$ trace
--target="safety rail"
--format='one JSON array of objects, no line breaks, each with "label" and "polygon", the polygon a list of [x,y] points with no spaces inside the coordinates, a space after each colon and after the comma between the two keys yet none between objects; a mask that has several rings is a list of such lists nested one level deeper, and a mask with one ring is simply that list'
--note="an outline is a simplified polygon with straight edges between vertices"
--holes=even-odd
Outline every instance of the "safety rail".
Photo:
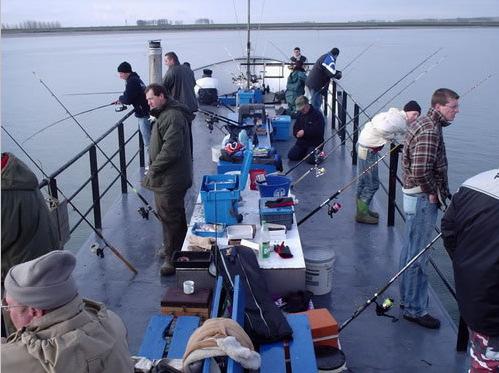
[{"label": "safety rail", "polygon": [[[331,111],[331,129],[336,132],[341,141],[341,145],[345,145],[347,137],[352,141],[352,165],[357,165],[357,151],[356,146],[360,129],[359,122],[361,107],[354,101],[354,113],[352,117],[348,112],[348,93],[338,89],[336,82],[333,79],[329,88],[324,92],[323,97],[324,101],[323,110],[325,118],[328,118],[328,111]],[[387,220],[387,226],[395,226],[395,216],[397,212],[401,219],[405,222],[405,214],[396,201],[397,188],[402,188],[403,184],[401,179],[398,175],[398,168],[400,148],[395,149],[396,145],[392,143],[390,146],[390,157],[389,164],[383,160],[382,162],[388,169],[388,188],[380,179],[380,187],[388,195]],[[467,327],[463,319],[459,317],[458,333],[456,345],[456,351],[466,351],[468,342],[469,335]],[[453,298],[457,302],[455,290],[450,282],[446,277],[432,258],[430,256],[429,261],[437,275]],[[347,125],[352,123],[352,135],[347,130]],[[436,232],[440,233],[438,228],[435,227]],[[336,128],[336,121],[338,121],[338,128]]]},{"label": "safety rail", "polygon": [[[91,183],[92,204],[82,215],[70,229],[70,233],[73,233],[89,214],[93,211],[94,228],[102,230],[102,214],[100,201],[119,179],[121,180],[121,193],[128,193],[126,180],[127,168],[139,155],[139,163],[140,167],[144,167],[145,163],[144,144],[140,131],[136,130],[125,140],[124,121],[134,114],[134,110],[131,110],[109,129],[58,169],[40,182],[39,189],[46,188],[49,195],[58,200],[58,189],[57,178],[60,176],[70,167],[88,154],[90,170],[89,172],[90,176],[86,179],[76,189],[67,199],[71,201],[75,198]],[[109,159],[99,166],[97,159],[97,149],[102,141],[115,131],[117,132],[118,145],[118,149],[111,154],[108,154]],[[101,191],[99,180],[99,173],[119,155],[119,166],[120,173]],[[138,133],[139,145],[138,149],[134,152],[128,162],[126,160],[126,146]]]}]

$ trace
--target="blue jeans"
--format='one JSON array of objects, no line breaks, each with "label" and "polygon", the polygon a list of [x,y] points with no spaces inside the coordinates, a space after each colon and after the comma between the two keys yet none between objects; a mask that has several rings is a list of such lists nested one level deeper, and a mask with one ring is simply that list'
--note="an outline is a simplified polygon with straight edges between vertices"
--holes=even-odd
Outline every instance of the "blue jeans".
[{"label": "blue jeans", "polygon": [[151,134],[151,124],[148,117],[143,117],[145,118],[137,118],[138,120],[138,127],[143,139],[144,145],[147,149],[149,147]]},{"label": "blue jeans", "polygon": [[[404,266],[430,242],[434,232],[438,209],[437,204],[429,202],[428,194],[424,193],[412,195],[404,194],[404,210],[406,219],[405,226],[405,238],[400,257],[400,269]],[[427,264],[431,251],[427,251],[401,275],[400,290],[400,304],[404,306],[404,314],[413,317],[421,317],[428,313],[428,287]]]},{"label": "blue jeans", "polygon": [[308,89],[310,90],[311,100],[310,98],[310,103],[313,107],[319,111],[321,110],[321,107],[323,102],[323,98],[322,91],[320,90]]},{"label": "blue jeans", "polygon": [[[361,199],[363,201],[369,206],[374,195],[379,188],[379,179],[378,166],[377,164],[358,179],[357,190],[357,199]],[[379,158],[378,152],[375,152],[368,148],[358,145],[358,158],[357,169],[359,175],[376,162]]]}]

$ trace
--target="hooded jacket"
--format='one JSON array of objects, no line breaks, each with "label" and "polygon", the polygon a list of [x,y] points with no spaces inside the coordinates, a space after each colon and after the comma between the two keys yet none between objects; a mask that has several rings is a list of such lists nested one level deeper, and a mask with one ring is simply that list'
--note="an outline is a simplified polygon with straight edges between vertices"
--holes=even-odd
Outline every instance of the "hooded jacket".
[{"label": "hooded jacket", "polygon": [[371,121],[367,122],[361,132],[358,141],[359,145],[369,148],[376,148],[384,145],[389,141],[396,141],[400,143],[403,139],[403,136],[406,130],[406,117],[405,112],[396,108],[391,108],[386,112],[380,113],[374,116]]},{"label": "hooded jacket", "polygon": [[134,372],[133,364],[129,354],[126,338],[126,329],[121,319],[102,305],[76,296],[71,302],[34,320],[24,328],[10,335],[6,343],[2,344],[1,351],[1,371],[6,373],[17,372],[42,373],[97,373]]},{"label": "hooded jacket", "polygon": [[52,250],[60,248],[55,227],[51,223],[47,206],[45,200],[38,187],[38,181],[34,173],[29,169],[27,165],[10,153],[5,153],[8,160],[1,172],[1,246],[2,250],[1,271],[2,282],[9,269],[14,265],[34,259],[47,253]]},{"label": "hooded jacket", "polygon": [[467,180],[454,195],[441,221],[442,233],[444,245],[452,260],[457,300],[462,318],[471,329],[479,333],[489,336],[499,336],[499,169],[495,169],[477,175]]},{"label": "hooded jacket", "polygon": [[168,96],[166,103],[162,107],[151,110],[151,114],[156,118],[153,122],[149,151],[151,163],[147,174],[143,180],[143,186],[155,192],[164,193],[187,190],[192,184],[193,174],[189,134],[189,124],[193,119],[193,115],[187,107]]},{"label": "hooded jacket", "polygon": [[196,83],[192,70],[188,67],[184,65],[174,65],[169,67],[169,68],[165,75],[163,83],[169,95],[170,95],[176,100],[187,106],[192,113],[198,110],[197,98],[196,98],[194,90]]},{"label": "hooded jacket", "polygon": [[285,94],[286,100],[289,105],[294,107],[295,100],[299,96],[304,95],[305,89],[306,74],[304,70],[300,70],[296,69],[288,76],[286,90]]},{"label": "hooded jacket", "polygon": [[136,72],[132,72],[129,76],[126,81],[126,85],[124,93],[119,97],[119,101],[124,104],[129,105],[133,105],[135,112],[135,116],[139,118],[149,117],[149,106],[146,99],[145,92],[145,85]]}]

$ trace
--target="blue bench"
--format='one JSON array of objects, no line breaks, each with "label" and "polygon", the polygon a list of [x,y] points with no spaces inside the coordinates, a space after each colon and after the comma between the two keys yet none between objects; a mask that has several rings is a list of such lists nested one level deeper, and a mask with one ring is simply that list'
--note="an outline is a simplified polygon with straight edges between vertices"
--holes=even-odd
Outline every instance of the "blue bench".
[{"label": "blue bench", "polygon": [[[317,371],[317,366],[312,337],[308,319],[305,314],[288,314],[287,320],[293,331],[293,340],[289,341],[271,343],[260,346],[261,364],[260,372],[267,373],[283,373],[287,372],[286,355],[288,351],[290,372],[301,373]],[[232,319],[236,321],[241,325],[244,325],[244,316],[245,300],[244,289],[241,285],[239,276],[236,276],[234,280]],[[227,372],[230,373],[242,373],[243,369],[241,365],[233,360],[229,358]]]},{"label": "blue bench", "polygon": [[[189,339],[192,334],[199,326],[201,319],[196,316],[181,316],[176,318],[172,315],[155,315],[152,316],[146,329],[138,355],[150,359],[160,359],[166,357],[170,359],[182,359],[184,353]],[[213,296],[212,301],[210,317],[217,317],[219,308],[223,284],[222,283],[222,277],[218,277]],[[205,369],[208,364],[208,369],[203,372],[209,372],[209,360],[205,360]],[[171,334],[170,344],[167,347],[169,334]],[[175,321],[173,331],[169,332],[174,321]]]}]

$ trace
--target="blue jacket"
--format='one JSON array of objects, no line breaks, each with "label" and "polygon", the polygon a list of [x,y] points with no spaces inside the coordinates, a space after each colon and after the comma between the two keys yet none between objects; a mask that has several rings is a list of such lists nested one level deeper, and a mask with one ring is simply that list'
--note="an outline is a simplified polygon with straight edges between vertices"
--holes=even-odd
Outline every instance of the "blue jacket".
[{"label": "blue jacket", "polygon": [[135,112],[135,116],[139,118],[149,117],[149,106],[146,99],[145,92],[145,85],[136,72],[132,72],[129,76],[126,81],[126,85],[124,93],[119,97],[119,101],[124,104],[129,105],[133,105]]}]

